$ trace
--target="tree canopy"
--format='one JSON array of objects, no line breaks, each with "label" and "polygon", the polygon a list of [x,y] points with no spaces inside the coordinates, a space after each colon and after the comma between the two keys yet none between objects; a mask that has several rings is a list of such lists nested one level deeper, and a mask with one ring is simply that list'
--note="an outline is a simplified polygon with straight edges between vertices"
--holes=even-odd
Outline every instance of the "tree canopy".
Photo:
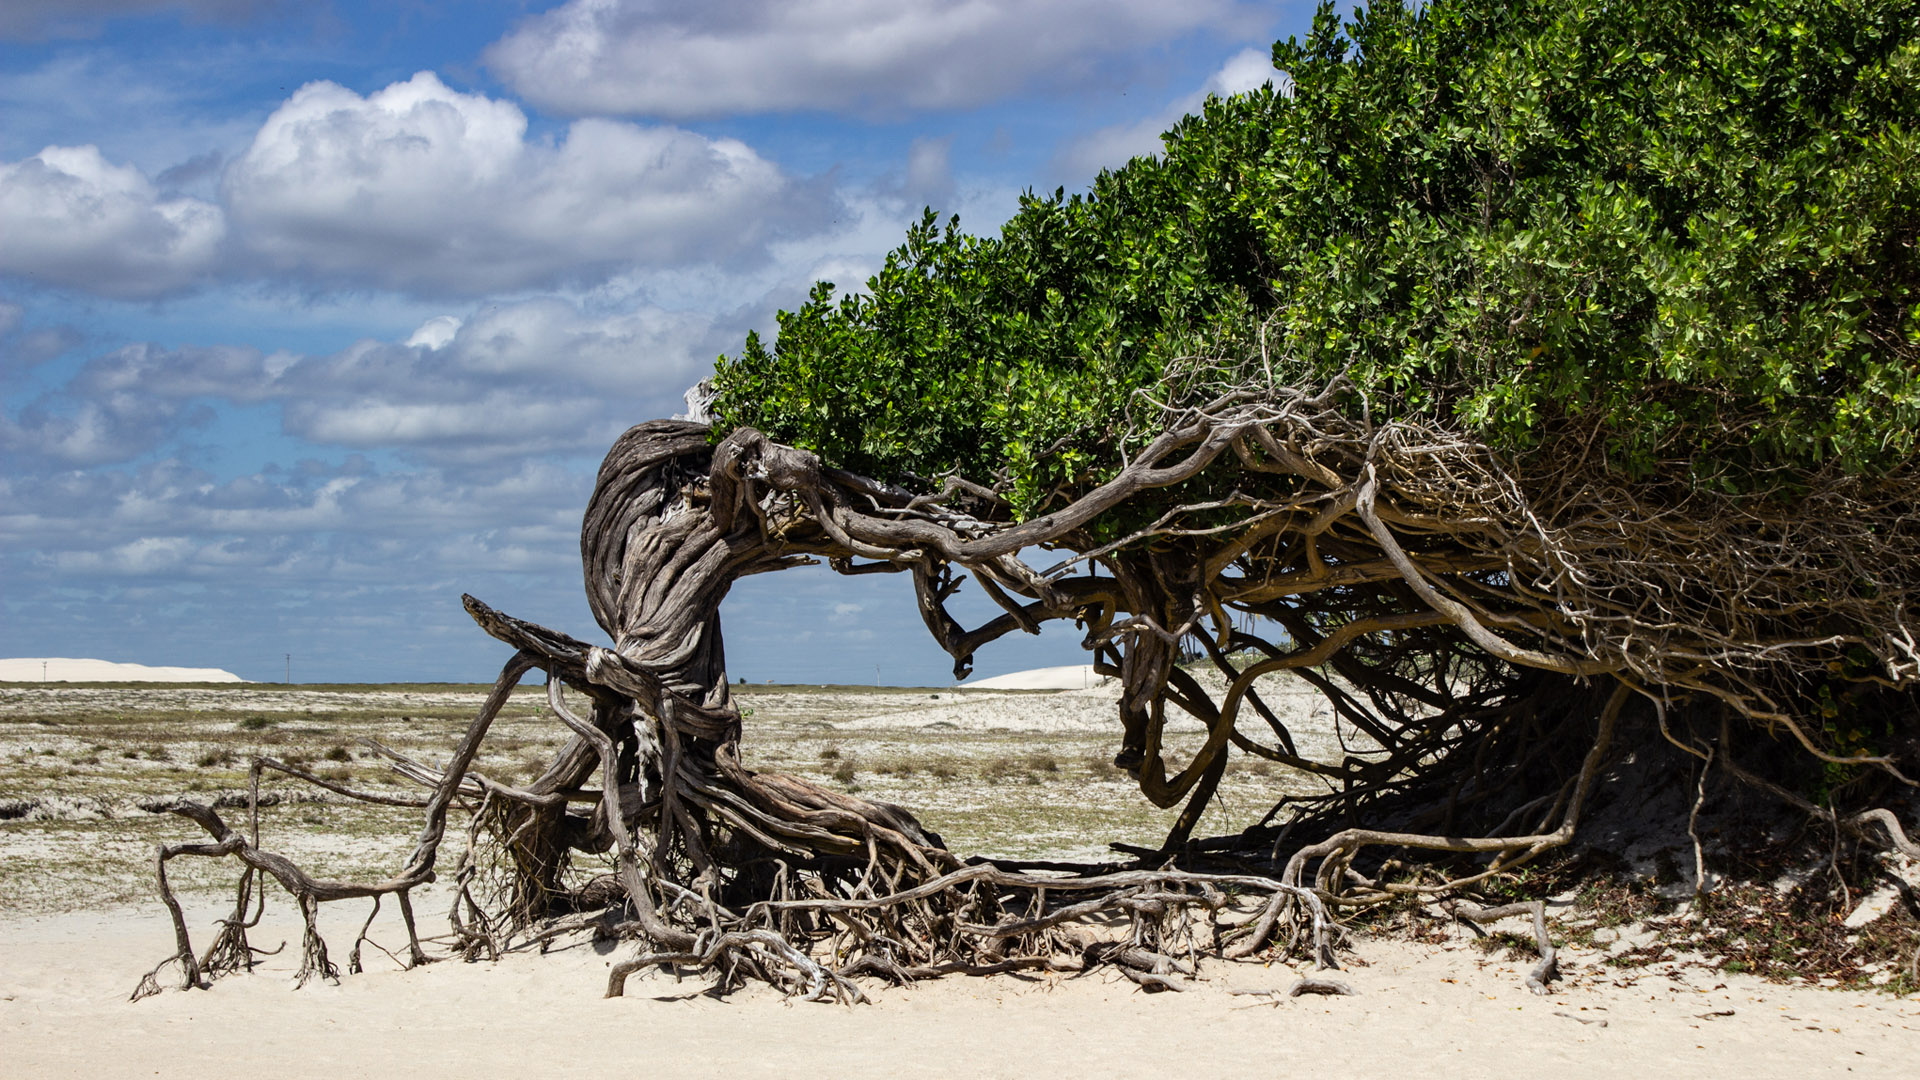
[{"label": "tree canopy", "polygon": [[1610,466],[1628,477],[1690,459],[1698,481],[1737,491],[1768,485],[1776,472],[1833,463],[1850,472],[1880,473],[1911,457],[1920,408],[1920,4],[1908,0],[1442,0],[1415,8],[1375,4],[1343,22],[1324,4],[1309,35],[1273,47],[1277,86],[1207,103],[1164,135],[1165,151],[1101,174],[1086,194],[1028,195],[997,237],[971,236],[929,211],[860,294],[820,283],[800,309],[782,313],[772,347],[754,335],[717,367],[719,429],[748,424],[851,470],[897,480],[951,473],[1006,480],[1020,513],[1112,475],[1127,447],[1155,435],[1151,422],[1129,426],[1143,392],[1160,404],[1196,404],[1210,383],[1182,372],[1259,357],[1287,384],[1315,385],[1344,372],[1376,415],[1434,419],[1520,457],[1570,431],[1603,447]]}]

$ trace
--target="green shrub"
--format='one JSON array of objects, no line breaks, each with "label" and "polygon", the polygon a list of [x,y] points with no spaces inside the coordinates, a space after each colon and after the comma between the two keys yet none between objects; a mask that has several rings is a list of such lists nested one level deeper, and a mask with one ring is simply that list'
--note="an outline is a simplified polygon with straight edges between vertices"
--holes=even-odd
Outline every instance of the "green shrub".
[{"label": "green shrub", "polygon": [[1837,461],[1854,471],[1882,471],[1910,457],[1920,417],[1920,8],[1916,0],[1440,0],[1412,9],[1374,4],[1345,25],[1323,6],[1308,37],[1275,45],[1274,60],[1293,88],[1211,100],[1164,135],[1165,151],[1100,175],[1086,194],[1029,195],[996,237],[970,236],[929,212],[860,295],[821,282],[767,344],[755,335],[717,365],[719,431],[746,424],[866,475],[909,481],[955,470],[983,481],[1005,477],[1021,514],[1112,474],[1124,453],[1155,434],[1158,416],[1135,395],[1193,405],[1223,381],[1211,358],[1226,358],[1230,382],[1265,364],[1279,382],[1312,387],[1345,372],[1375,415],[1439,418],[1519,456],[1573,430],[1628,476],[1675,456],[1693,460],[1700,482],[1742,490],[1777,469]]}]

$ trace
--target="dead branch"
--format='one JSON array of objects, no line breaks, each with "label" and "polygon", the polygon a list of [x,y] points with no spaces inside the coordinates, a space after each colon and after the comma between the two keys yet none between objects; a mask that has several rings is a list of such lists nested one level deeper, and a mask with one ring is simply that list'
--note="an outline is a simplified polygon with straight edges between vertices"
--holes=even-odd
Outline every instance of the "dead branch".
[{"label": "dead branch", "polygon": [[[952,476],[921,491],[841,471],[745,427],[714,443],[706,425],[661,420],[633,427],[609,451],[582,523],[582,559],[589,605],[609,644],[585,642],[464,599],[478,626],[514,650],[480,713],[439,769],[380,748],[423,797],[350,788],[270,758],[253,767],[277,771],[352,798],[422,810],[414,851],[392,878],[367,884],[318,881],[248,837],[185,799],[160,807],[197,822],[213,842],[162,847],[155,868],[179,949],[140,984],[177,962],[189,987],[245,963],[250,883],[273,879],[299,903],[308,926],[302,976],[332,974],[313,916],[320,903],[395,895],[410,928],[410,964],[427,960],[413,929],[409,891],[432,880],[451,811],[468,811],[450,921],[463,955],[495,955],[601,910],[639,945],[610,975],[609,995],[646,967],[716,971],[723,984],[759,978],[808,999],[859,1000],[853,979],[1112,965],[1146,989],[1178,989],[1203,952],[1237,958],[1304,947],[1332,968],[1332,911],[1460,891],[1570,844],[1623,728],[1663,733],[1677,702],[1710,702],[1722,728],[1713,763],[1871,843],[1916,853],[1898,818],[1881,806],[1828,810],[1735,762],[1734,726],[1763,739],[1780,732],[1817,760],[1907,782],[1893,752],[1841,751],[1803,709],[1812,688],[1854,695],[1861,710],[1910,710],[1920,665],[1912,598],[1920,584],[1920,476],[1818,477],[1797,500],[1724,495],[1665,477],[1634,485],[1589,468],[1584,450],[1538,455],[1523,472],[1475,442],[1430,424],[1377,420],[1340,380],[1312,393],[1272,383],[1270,365],[1193,364],[1181,394],[1145,394],[1123,465],[1018,522],[996,489]],[[742,765],[743,722],[728,685],[718,609],[736,579],[823,558],[840,573],[907,572],[929,631],[964,675],[981,645],[1059,619],[1081,623],[1098,669],[1121,680],[1114,755],[1154,805],[1181,810],[1163,848],[1129,872],[1018,873],[960,859],[907,810]],[[1236,750],[1327,779],[1327,795],[1288,798],[1289,822],[1210,842],[1191,838]],[[539,778],[515,788],[472,770],[493,718],[522,676],[538,669],[569,741]],[[166,861],[185,855],[236,859],[244,870],[219,963],[197,961],[165,876]],[[1258,691],[1263,678],[1303,678],[1368,747],[1310,760]],[[1169,705],[1207,727],[1203,746],[1183,763],[1166,760]],[[970,574],[1001,613],[967,629],[945,605]],[[570,853],[613,852],[612,893],[569,882]],[[1445,871],[1416,881],[1390,878],[1378,852],[1429,857]],[[1556,968],[1539,901],[1530,904],[1542,958],[1528,985],[1543,993]],[[1217,697],[1180,664],[1191,646],[1227,683]],[[1075,553],[1042,573],[1018,558],[1036,545]],[[1219,391],[1201,408],[1159,406],[1211,381]],[[1293,992],[1347,992],[1304,980]]]}]

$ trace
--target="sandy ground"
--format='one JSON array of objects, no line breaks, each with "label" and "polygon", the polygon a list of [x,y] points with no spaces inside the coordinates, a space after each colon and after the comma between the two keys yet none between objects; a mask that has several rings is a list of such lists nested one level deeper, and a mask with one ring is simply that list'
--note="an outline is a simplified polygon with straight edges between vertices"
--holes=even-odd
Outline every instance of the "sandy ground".
[{"label": "sandy ground", "polygon": [[[1549,999],[1524,992],[1520,964],[1490,960],[1464,942],[1432,947],[1365,941],[1343,978],[1359,992],[1355,997],[1267,998],[1232,991],[1287,989],[1298,975],[1282,966],[1219,963],[1193,992],[1146,995],[1111,973],[1025,980],[952,978],[910,988],[872,987],[875,1003],[851,1007],[788,1001],[757,986],[721,1000],[705,995],[706,979],[636,978],[622,1000],[599,996],[614,951],[587,943],[488,963],[442,962],[408,973],[371,948],[367,973],[295,990],[285,952],[250,976],[224,978],[209,992],[170,991],[134,1004],[126,997],[141,972],[170,946],[164,914],[140,909],[0,920],[0,1077],[419,1076],[592,1076],[1076,1077],[1271,1077],[1303,1068],[1360,1076],[1574,1076],[1911,1077],[1920,1058],[1920,1001],[1770,984],[1704,969],[1627,977],[1576,955],[1568,957],[1569,980]],[[298,938],[271,910],[257,945]],[[357,913],[342,909],[329,934],[342,954]],[[376,922],[375,939],[397,947],[398,925]],[[215,908],[203,902],[194,916],[210,920]]]},{"label": "sandy ground", "polygon": [[[147,882],[153,841],[185,838],[181,824],[127,810],[134,792],[231,789],[242,781],[240,761],[257,750],[314,755],[363,731],[427,753],[457,737],[478,692],[0,688],[0,791],[47,804],[0,830],[0,1077],[423,1076],[930,1076],[1272,1077],[1301,1070],[1360,1076],[1767,1076],[1920,1076],[1920,998],[1782,985],[1686,962],[1625,969],[1594,951],[1562,950],[1567,979],[1549,999],[1524,992],[1525,959],[1485,954],[1463,937],[1432,945],[1361,940],[1345,978],[1357,997],[1280,999],[1232,992],[1288,989],[1300,973],[1282,966],[1216,963],[1190,993],[1146,995],[1110,971],[1080,977],[949,979],[910,988],[870,987],[875,1003],[854,1008],[787,1001],[762,986],[716,1000],[706,978],[637,977],[624,1000],[600,997],[613,950],[588,943],[486,963],[440,962],[410,973],[369,947],[367,973],[293,989],[294,957],[272,956],[257,973],[131,1003],[126,997],[143,972],[171,950],[171,929]],[[753,687],[747,695],[755,761],[839,784],[917,806],[971,850],[1018,841],[1014,855],[1135,831],[1147,842],[1165,827],[1100,760],[1112,750],[1111,688],[1051,694]],[[351,818],[343,807],[298,805],[272,810],[275,845],[329,873],[359,877],[391,865],[413,833],[396,821]],[[498,727],[501,773],[543,759],[554,735],[531,690]],[[1343,740],[1317,699],[1276,685],[1270,698],[1315,752],[1333,756]],[[197,944],[223,909],[212,867],[180,869]],[[342,965],[366,905],[342,903],[325,911],[325,933]],[[1234,780],[1234,813],[1255,813],[1288,778],[1259,772]],[[275,891],[256,945],[299,941],[285,897]],[[374,940],[394,949],[405,939],[390,912],[374,925]],[[444,927],[444,902],[420,898],[425,931]],[[196,767],[195,760],[224,748],[237,760]],[[1171,724],[1184,742],[1198,738],[1196,723]],[[63,803],[88,792],[100,806]],[[89,910],[62,910],[79,895]]]}]

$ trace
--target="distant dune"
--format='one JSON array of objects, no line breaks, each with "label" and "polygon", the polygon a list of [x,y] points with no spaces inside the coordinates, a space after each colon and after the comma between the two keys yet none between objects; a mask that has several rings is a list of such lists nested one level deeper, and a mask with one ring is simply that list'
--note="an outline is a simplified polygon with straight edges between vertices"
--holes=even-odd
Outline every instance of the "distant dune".
[{"label": "distant dune", "polygon": [[62,658],[0,658],[0,682],[230,682],[237,683],[246,681],[223,669],[155,666],[90,659]]},{"label": "distant dune", "polygon": [[1107,679],[1094,673],[1092,664],[1031,669],[988,678],[974,680],[961,684],[957,689],[966,690],[1069,690],[1089,689],[1102,685]]}]

